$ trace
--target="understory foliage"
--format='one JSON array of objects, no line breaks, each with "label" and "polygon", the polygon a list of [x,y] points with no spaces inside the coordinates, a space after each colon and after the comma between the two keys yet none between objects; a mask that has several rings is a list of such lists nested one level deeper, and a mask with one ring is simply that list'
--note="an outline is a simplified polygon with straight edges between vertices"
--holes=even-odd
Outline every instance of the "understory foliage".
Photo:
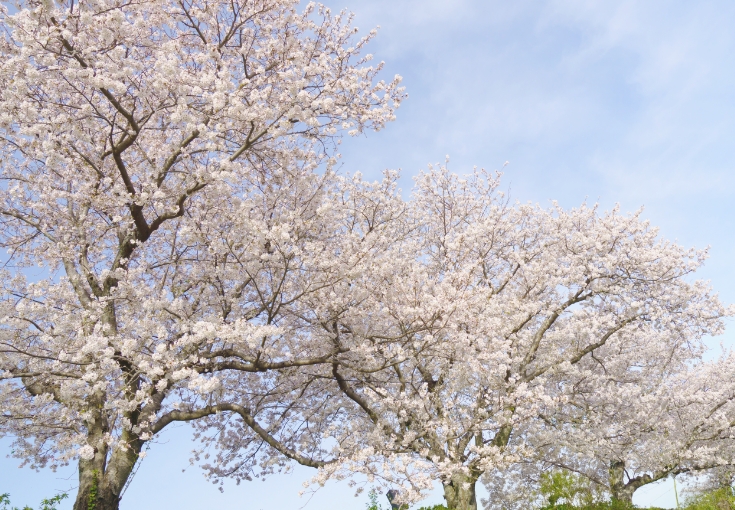
[{"label": "understory foliage", "polygon": [[735,488],[731,487],[723,487],[707,492],[697,494],[687,499],[683,508],[687,510],[731,510],[735,509]]},{"label": "understory foliage", "polygon": [[[585,477],[572,472],[557,469],[545,472],[541,478],[540,486],[534,496],[536,501],[526,500],[523,509],[552,510],[662,510],[657,507],[639,507],[626,502],[610,500],[610,494],[601,487],[595,486]],[[695,489],[682,503],[681,510],[730,510],[735,509],[735,490],[732,486],[706,489]],[[387,506],[379,504],[379,493],[374,489],[368,493],[367,510],[386,510]],[[412,507],[418,510],[449,510],[443,505]]]},{"label": "understory foliage", "polygon": [[383,510],[383,505],[381,505],[379,500],[380,498],[378,493],[375,489],[371,489],[368,493],[368,501],[366,505],[366,510]]},{"label": "understory foliage", "polygon": [[[69,496],[65,493],[61,493],[49,498],[42,500],[37,510],[57,510],[59,504]],[[17,507],[10,507],[10,493],[5,493],[0,495],[0,504],[2,507],[0,510],[34,510],[30,507],[26,506],[21,509]]]},{"label": "understory foliage", "polygon": [[[593,483],[588,477],[562,469],[552,469],[541,474],[539,486],[518,508],[535,508],[539,510],[632,510],[638,507],[629,502],[612,499],[612,495],[606,488]],[[714,486],[706,481],[723,481],[709,472],[705,483],[700,479],[698,484],[690,480],[685,491],[689,495],[682,498],[681,510],[728,510],[735,509],[735,489],[730,485]],[[651,510],[656,510],[656,507],[650,507]]]},{"label": "understory foliage", "polygon": [[539,492],[543,504],[541,508],[545,510],[550,509],[567,507],[571,508],[584,507],[590,507],[603,502],[609,497],[604,492],[601,487],[595,485],[587,478],[575,473],[563,470],[551,470],[542,474]]}]

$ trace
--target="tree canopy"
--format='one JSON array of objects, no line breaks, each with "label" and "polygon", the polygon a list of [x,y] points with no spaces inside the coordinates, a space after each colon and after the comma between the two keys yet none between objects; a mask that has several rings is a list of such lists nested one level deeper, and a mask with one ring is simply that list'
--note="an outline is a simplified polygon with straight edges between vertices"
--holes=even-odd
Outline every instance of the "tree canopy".
[{"label": "tree canopy", "polygon": [[438,480],[450,509],[477,509],[475,486],[483,473],[499,503],[511,501],[499,480],[539,479],[550,466],[574,471],[626,500],[639,485],[670,475],[732,464],[733,366],[730,356],[703,365],[704,337],[721,333],[732,310],[722,305],[708,284],[691,278],[707,255],[666,241],[638,213],[513,203],[499,190],[501,176],[478,170],[462,178],[441,164],[417,175],[411,197],[403,197],[392,170],[376,183],[336,171],[340,137],[384,128],[405,96],[398,77],[384,82],[365,47],[375,33],[358,39],[350,14],[311,4],[300,11],[296,0],[47,1],[0,5],[0,245],[7,250],[0,287],[0,434],[14,437],[14,454],[36,468],[76,462],[80,479],[74,510],[115,510],[147,443],[172,422],[192,422],[205,448],[217,451],[203,466],[214,479],[264,476],[293,461],[318,469],[314,482],[360,474],[396,489],[396,505],[417,501]]}]

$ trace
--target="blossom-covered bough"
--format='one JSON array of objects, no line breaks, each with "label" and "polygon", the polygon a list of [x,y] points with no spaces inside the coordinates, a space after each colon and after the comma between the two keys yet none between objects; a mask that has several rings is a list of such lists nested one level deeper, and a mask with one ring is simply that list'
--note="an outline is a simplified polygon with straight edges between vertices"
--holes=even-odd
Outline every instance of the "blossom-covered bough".
[{"label": "blossom-covered bough", "polygon": [[731,469],[733,462],[733,428],[735,424],[735,391],[732,353],[710,361],[700,361],[698,350],[688,346],[682,352],[683,365],[673,358],[647,370],[631,371],[623,378],[592,369],[595,374],[577,382],[574,391],[569,393],[566,405],[551,411],[530,440],[536,444],[540,464],[571,470],[583,475],[608,491],[612,498],[631,504],[633,493],[639,488],[667,477],[683,474],[699,477],[705,472]]},{"label": "blossom-covered bough", "polygon": [[412,198],[403,200],[393,171],[374,184],[334,172],[339,136],[384,127],[403,97],[398,78],[385,84],[362,51],[371,36],[357,40],[349,16],[311,5],[300,13],[292,0],[45,2],[0,6],[0,243],[7,251],[0,287],[0,433],[15,438],[14,453],[35,467],[78,462],[79,488],[74,510],[115,509],[146,444],[172,422],[192,421],[203,444],[218,450],[204,465],[211,477],[245,479],[270,473],[292,460],[318,469],[315,482],[361,474],[400,490],[398,500],[415,501],[438,479],[450,509],[476,509],[475,484],[483,473],[520,472],[538,462],[586,466],[591,477],[618,461],[646,476],[732,462],[729,448],[712,455],[730,436],[733,394],[716,367],[695,378],[689,367],[702,354],[701,338],[721,331],[728,313],[707,285],[690,279],[707,254],[660,240],[640,215],[511,203],[498,191],[499,177],[481,171],[462,179],[440,166],[418,176]]},{"label": "blossom-covered bough", "polygon": [[[122,491],[147,441],[169,424],[221,412],[236,413],[262,441],[308,465],[311,459],[290,449],[267,430],[267,397],[251,403],[248,396],[273,394],[267,372],[324,363],[336,352],[307,331],[311,301],[327,300],[331,289],[365,269],[366,260],[380,260],[382,235],[360,243],[359,235],[346,235],[362,213],[344,205],[346,194],[360,207],[358,196],[378,195],[374,203],[381,203],[386,190],[334,178],[334,149],[341,133],[383,128],[404,95],[397,82],[378,81],[369,55],[359,56],[371,36],[357,40],[349,16],[311,5],[298,13],[296,1],[71,1],[0,4],[0,156],[3,183],[0,192],[0,244],[7,249],[2,285],[2,326],[0,330],[0,433],[15,437],[14,454],[37,467],[78,461],[79,489],[74,509],[117,509]],[[230,371],[252,375],[239,380],[242,398],[225,400]]]},{"label": "blossom-covered bough", "polygon": [[[630,426],[629,443],[643,457],[646,447],[654,448],[638,466],[651,478],[672,470],[672,454],[680,447],[677,466],[692,469],[708,448],[684,440],[676,423],[694,427],[693,415],[702,416],[702,385],[694,384],[686,367],[703,352],[702,337],[722,331],[724,317],[730,313],[704,283],[689,278],[707,255],[659,239],[656,231],[637,215],[623,216],[616,210],[606,213],[584,206],[571,210],[509,203],[498,190],[498,178],[479,171],[464,180],[440,167],[420,175],[404,213],[393,201],[392,232],[398,242],[382,244],[391,255],[349,282],[313,318],[314,329],[334,351],[330,368],[322,364],[301,369],[299,397],[307,400],[299,406],[290,399],[280,400],[279,425],[290,430],[293,443],[309,451],[330,444],[316,456],[323,461],[316,482],[362,473],[395,488],[400,486],[399,500],[415,501],[436,481],[442,482],[448,508],[466,510],[477,508],[475,484],[483,473],[502,477],[537,461],[573,465],[604,451],[597,438],[617,439]],[[251,433],[225,416],[210,416],[199,425],[223,431],[215,441],[222,450],[210,469],[217,477],[246,475],[252,451],[242,449]],[[662,409],[673,409],[671,397],[681,387],[675,408],[693,413],[666,421],[672,439],[663,452],[642,436],[664,438]],[[707,394],[706,402],[725,402],[707,430],[698,427],[696,438],[701,440],[728,416],[732,423],[731,395],[723,387],[717,397]],[[605,471],[615,457],[605,458]]]},{"label": "blossom-covered bough", "polygon": [[490,493],[486,509],[525,509],[538,495],[538,484],[542,472],[559,469],[582,475],[614,499],[630,505],[635,490],[671,476],[686,475],[699,482],[704,476],[716,482],[731,473],[734,459],[735,393],[732,353],[710,361],[700,361],[697,350],[687,346],[690,357],[684,367],[673,359],[645,370],[630,370],[624,379],[601,370],[576,382],[573,391],[567,393],[564,405],[547,408],[535,425],[524,430],[524,440],[533,446],[534,454],[502,473],[496,470],[486,473],[483,480]]},{"label": "blossom-covered bough", "polygon": [[[340,439],[342,457],[350,459],[349,468],[405,486],[401,497],[414,499],[435,480],[441,481],[449,509],[476,509],[475,484],[483,472],[500,472],[537,455],[528,439],[532,433],[549,442],[555,433],[543,427],[548,421],[577,418],[564,412],[582,404],[581,397],[589,392],[621,415],[620,424],[597,423],[588,434],[604,431],[603,426],[625,428],[625,414],[654,415],[666,393],[632,404],[612,381],[635,390],[639,382],[682,369],[701,354],[703,336],[721,332],[727,311],[704,282],[689,282],[689,276],[703,262],[705,254],[658,239],[657,232],[635,214],[626,217],[615,210],[604,214],[585,206],[570,210],[507,203],[497,191],[497,179],[479,172],[464,180],[442,168],[420,175],[409,207],[413,229],[406,253],[414,262],[398,264],[392,280],[381,285],[379,306],[370,314],[371,323],[344,316],[337,328],[341,338],[361,336],[374,347],[367,358],[360,349],[349,349],[334,356],[334,393],[353,403],[353,423],[362,421],[363,433],[357,435],[353,424]],[[650,455],[649,470],[665,457]],[[373,325],[379,316],[384,330],[377,333]],[[670,449],[682,444],[674,440]]]}]

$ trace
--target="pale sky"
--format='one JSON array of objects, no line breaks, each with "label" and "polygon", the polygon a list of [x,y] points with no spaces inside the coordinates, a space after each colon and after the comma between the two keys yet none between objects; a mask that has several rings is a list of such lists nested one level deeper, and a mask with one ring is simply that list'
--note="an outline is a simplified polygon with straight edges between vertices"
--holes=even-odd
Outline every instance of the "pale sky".
[{"label": "pale sky", "polygon": [[[343,143],[343,170],[376,179],[384,168],[403,169],[403,188],[408,195],[412,176],[431,162],[443,162],[446,154],[451,156],[450,168],[460,173],[479,167],[499,170],[507,160],[502,183],[514,199],[548,204],[557,199],[565,208],[598,201],[605,210],[620,202],[623,212],[645,207],[644,216],[661,228],[661,236],[688,246],[711,247],[711,257],[699,276],[710,280],[726,303],[735,302],[735,270],[731,267],[735,252],[735,35],[735,3],[728,1],[626,1],[364,0],[326,1],[333,10],[346,8],[356,13],[356,24],[363,33],[380,24],[381,28],[369,51],[386,63],[386,78],[401,74],[410,97],[398,111],[398,120],[383,131]],[[190,445],[186,427],[165,434],[160,443],[153,446],[121,503],[122,510],[193,509],[244,510],[363,510],[367,497],[354,498],[346,483],[327,485],[310,500],[298,496],[302,481],[312,476],[306,467],[268,481],[226,485],[224,494],[206,482],[197,467],[188,465]],[[74,470],[57,473],[17,470],[18,460],[0,458],[0,493],[11,492],[14,505],[37,505],[41,498],[74,487]],[[670,481],[635,496],[638,504],[674,507],[673,489]],[[731,324],[725,337],[713,339],[712,345],[735,343],[735,325]],[[424,504],[442,502],[438,493]],[[9,453],[9,442],[3,441],[0,450]]]}]

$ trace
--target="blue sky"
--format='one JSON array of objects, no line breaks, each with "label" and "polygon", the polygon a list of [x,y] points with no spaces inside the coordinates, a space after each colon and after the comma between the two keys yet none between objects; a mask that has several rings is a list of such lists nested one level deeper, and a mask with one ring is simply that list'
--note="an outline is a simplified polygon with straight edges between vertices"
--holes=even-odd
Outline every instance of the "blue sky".
[{"label": "blue sky", "polygon": [[[711,280],[725,302],[735,302],[735,172],[735,3],[728,1],[617,1],[373,0],[341,0],[341,4],[326,2],[334,10],[344,7],[356,13],[356,23],[363,33],[377,25],[382,26],[370,50],[378,60],[386,60],[386,77],[401,73],[410,96],[398,112],[398,120],[385,130],[343,143],[343,170],[377,178],[384,168],[403,169],[403,189],[410,190],[412,174],[450,154],[452,170],[463,173],[475,166],[504,170],[504,186],[516,200],[549,204],[553,199],[570,208],[584,201],[599,202],[605,210],[620,202],[623,212],[645,207],[644,216],[660,227],[662,236],[688,246],[711,247],[711,258],[699,276]],[[278,509],[337,510],[364,509],[366,497],[355,499],[346,484],[335,484],[320,490],[310,501],[296,495],[311,472],[305,469],[266,481],[227,486],[223,494],[204,480],[199,469],[188,465],[188,433],[182,428],[169,432],[151,450],[122,502],[122,509]],[[11,492],[15,504],[36,504],[43,497],[74,486],[74,471],[54,473],[15,469],[16,459],[0,459],[0,492]],[[675,505],[670,481],[635,496],[638,504]],[[731,325],[723,341],[729,346],[735,336],[735,326]],[[0,451],[9,452],[8,442],[0,442]]]}]

